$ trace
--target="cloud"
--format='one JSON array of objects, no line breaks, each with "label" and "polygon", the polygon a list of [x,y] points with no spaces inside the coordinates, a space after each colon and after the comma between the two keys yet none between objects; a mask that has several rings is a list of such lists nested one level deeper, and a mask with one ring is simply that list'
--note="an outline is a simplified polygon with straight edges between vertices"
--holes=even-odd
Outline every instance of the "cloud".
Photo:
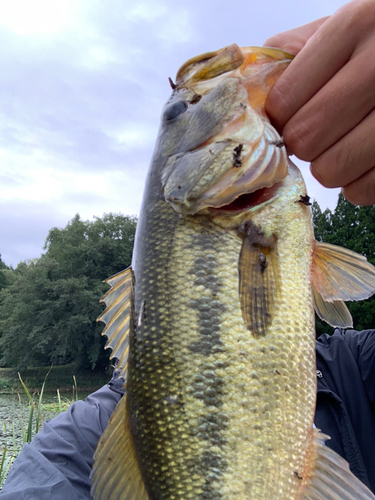
[{"label": "cloud", "polygon": [[12,2],[2,2],[0,5],[0,24],[4,26],[15,33],[22,35],[27,34],[49,34],[59,32],[65,28],[70,23],[73,13],[73,2],[70,0],[59,0],[59,2],[52,2],[49,0],[34,0],[31,2],[28,0],[12,0]]},{"label": "cloud", "polygon": [[[0,250],[8,263],[38,256],[49,229],[55,225],[64,226],[78,211],[84,219],[110,211],[131,214],[139,211],[145,177],[155,143],[162,107],[171,93],[167,78],[174,77],[181,64],[190,57],[236,42],[240,45],[259,44],[272,34],[332,12],[345,1],[313,0],[307,4],[294,1],[265,0],[259,4],[240,0],[208,2],[192,0],[188,3],[178,0],[142,1],[135,3],[129,0],[98,0],[60,0],[61,13],[55,18],[48,0],[34,0],[34,11],[29,10],[30,2],[15,0],[7,13],[0,8],[0,71],[2,76],[0,81]],[[321,188],[313,187],[314,193],[326,203],[327,195],[321,196]]]}]

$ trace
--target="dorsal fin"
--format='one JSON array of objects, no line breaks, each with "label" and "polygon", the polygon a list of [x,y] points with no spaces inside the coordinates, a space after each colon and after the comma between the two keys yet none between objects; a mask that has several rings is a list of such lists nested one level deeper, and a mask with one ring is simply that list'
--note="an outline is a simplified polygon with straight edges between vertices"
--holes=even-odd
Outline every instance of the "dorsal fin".
[{"label": "dorsal fin", "polygon": [[134,299],[133,301],[134,291],[134,274],[130,267],[104,281],[112,287],[102,299],[100,302],[104,302],[107,306],[104,312],[98,317],[97,321],[103,321],[106,325],[101,335],[106,335],[108,338],[105,348],[111,348],[112,352],[110,358],[118,358],[117,369],[121,372],[118,374],[126,379],[128,351],[129,351],[129,331],[133,324],[133,320],[134,314],[133,309]]},{"label": "dorsal fin", "polygon": [[354,301],[363,300],[368,298],[375,293],[375,267],[368,262],[366,258],[352,251],[339,246],[333,245],[327,243],[315,242],[313,251],[312,282],[324,301],[330,302],[338,300],[345,301]]},{"label": "dorsal fin", "polygon": [[108,426],[100,439],[94,455],[94,463],[91,474],[92,482],[91,493],[95,500],[149,500],[141,475],[131,434],[129,428],[129,417],[127,407],[127,396],[125,394],[120,401],[110,419]]}]

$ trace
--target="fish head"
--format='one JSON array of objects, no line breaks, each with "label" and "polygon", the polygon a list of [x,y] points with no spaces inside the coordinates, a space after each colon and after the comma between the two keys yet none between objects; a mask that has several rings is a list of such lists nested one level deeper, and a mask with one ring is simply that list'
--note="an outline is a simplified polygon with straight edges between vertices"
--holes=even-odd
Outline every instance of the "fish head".
[{"label": "fish head", "polygon": [[260,47],[240,48],[234,44],[216,52],[207,53],[189,60],[178,71],[175,84],[172,83],[173,93],[163,109],[161,130],[159,135],[158,152],[163,159],[160,173],[163,195],[176,211],[184,215],[191,215],[231,204],[242,195],[256,192],[275,185],[288,175],[288,157],[281,137],[270,123],[265,111],[265,102],[270,89],[294,57],[279,49]]}]

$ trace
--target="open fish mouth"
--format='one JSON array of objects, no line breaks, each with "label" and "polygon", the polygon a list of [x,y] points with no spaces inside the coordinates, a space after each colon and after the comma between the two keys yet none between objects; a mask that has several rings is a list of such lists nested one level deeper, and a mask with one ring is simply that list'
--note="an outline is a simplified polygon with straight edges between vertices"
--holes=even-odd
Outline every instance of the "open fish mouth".
[{"label": "open fish mouth", "polygon": [[230,203],[217,208],[211,207],[202,210],[202,212],[213,216],[218,215],[236,215],[245,212],[250,211],[255,208],[268,202],[271,202],[278,196],[283,183],[279,182],[268,188],[262,188],[250,193],[246,193],[236,198]]},{"label": "open fish mouth", "polygon": [[[272,192],[262,189],[270,188],[288,175],[288,159],[282,138],[269,122],[264,109],[265,97],[276,79],[290,62],[292,57],[281,50],[252,47],[239,48],[236,44],[215,53],[210,53],[188,61],[177,73],[176,85],[167,109],[191,113],[198,123],[209,108],[212,116],[222,113],[219,130],[212,122],[212,134],[196,147],[167,156],[162,178],[162,186],[165,199],[179,213],[192,215],[207,209],[219,209],[229,212],[237,211],[248,205],[243,196],[261,191],[248,199],[264,198],[268,199]],[[180,117],[176,116],[176,124]]]}]

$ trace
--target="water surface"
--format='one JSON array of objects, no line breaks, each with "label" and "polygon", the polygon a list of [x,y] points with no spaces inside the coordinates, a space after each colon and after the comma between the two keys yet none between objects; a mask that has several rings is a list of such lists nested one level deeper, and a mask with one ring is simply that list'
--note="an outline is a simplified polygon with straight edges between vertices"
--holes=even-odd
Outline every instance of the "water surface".
[{"label": "water surface", "polygon": [[[0,394],[0,453],[6,444],[8,449],[13,449],[13,426],[14,428],[14,433],[16,448],[22,448],[22,426],[27,425],[29,417],[29,401],[26,394]],[[43,398],[43,404],[57,403],[57,397],[56,393],[44,393]],[[42,416],[44,420],[50,420],[55,417],[59,412],[58,408],[54,411],[50,411],[42,409]],[[79,393],[79,399],[85,399],[89,393]],[[35,432],[35,419],[34,417],[33,430],[33,435]],[[39,396],[35,396],[36,403]],[[44,425],[41,422],[40,426]]]}]

